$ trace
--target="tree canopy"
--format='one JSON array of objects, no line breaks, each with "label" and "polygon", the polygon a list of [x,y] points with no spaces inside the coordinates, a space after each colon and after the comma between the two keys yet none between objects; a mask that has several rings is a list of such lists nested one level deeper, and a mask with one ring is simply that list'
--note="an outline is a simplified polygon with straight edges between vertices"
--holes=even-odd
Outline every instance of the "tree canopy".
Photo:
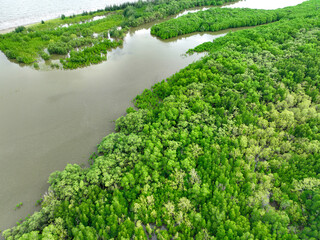
[{"label": "tree canopy", "polygon": [[[176,14],[185,9],[201,6],[214,6],[229,2],[232,2],[236,0],[153,0],[151,1],[140,1],[133,3],[125,3],[113,6],[108,6],[103,10],[98,10],[94,12],[83,12],[82,14],[69,16],[62,15],[61,18],[47,21],[28,27],[19,26],[14,31],[0,36],[0,49],[9,59],[14,60],[19,63],[29,64],[36,63],[42,59],[50,62],[53,54],[60,59],[61,67],[65,69],[73,69],[99,63],[106,60],[106,51],[122,45],[122,39],[128,31],[129,27],[133,27]],[[112,44],[110,38],[115,41]]]},{"label": "tree canopy", "polygon": [[[214,32],[231,28],[247,27],[260,25],[277,21],[283,19],[289,19],[296,16],[301,15],[302,18],[307,13],[304,5],[297,9],[294,7],[288,7],[281,9],[269,10],[238,8],[218,8],[214,7],[207,10],[189,14],[154,25],[151,29],[152,34],[162,39],[166,39],[194,32],[203,32],[207,31]],[[291,10],[294,8],[294,11]]]},{"label": "tree canopy", "polygon": [[41,210],[19,225],[2,233],[6,239],[150,239],[154,236],[160,239],[320,239],[320,227],[320,95],[319,91],[320,75],[320,23],[317,6],[320,0],[311,0],[291,9],[293,17],[263,26],[228,34],[212,43],[207,56],[145,91],[134,100],[138,111],[130,107],[127,114],[116,121],[116,132],[105,137],[98,146],[98,155],[88,169],[75,165],[68,165],[64,170],[53,173],[49,178],[50,188],[43,201]]}]

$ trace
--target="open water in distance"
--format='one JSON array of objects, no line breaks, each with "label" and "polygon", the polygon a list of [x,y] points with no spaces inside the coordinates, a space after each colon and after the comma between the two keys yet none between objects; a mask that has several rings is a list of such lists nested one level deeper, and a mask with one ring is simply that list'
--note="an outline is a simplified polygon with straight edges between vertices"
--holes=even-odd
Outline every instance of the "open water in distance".
[{"label": "open water in distance", "polygon": [[63,14],[67,16],[74,14],[78,14],[84,11],[94,11],[100,9],[104,9],[108,5],[120,4],[126,2],[135,2],[138,0],[40,0],[42,1],[34,0],[0,0],[0,30],[2,30],[32,23],[39,22],[42,20],[47,20],[59,17]]},{"label": "open water in distance", "polygon": [[[114,131],[114,120],[123,115],[127,107],[132,106],[131,100],[145,89],[173,74],[205,54],[200,54],[187,57],[183,55],[187,50],[207,41],[211,41],[215,38],[223,36],[229,30],[213,34],[192,34],[170,40],[162,41],[150,35],[150,28],[152,23],[130,31],[125,38],[123,47],[108,53],[108,61],[100,64],[81,69],[70,71],[36,71],[28,67],[22,67],[7,60],[4,54],[0,52],[0,179],[0,231],[11,227],[21,218],[33,213],[36,209],[35,203],[44,194],[48,187],[46,183],[50,173],[57,170],[62,170],[69,163],[86,164],[90,154],[96,150],[96,146],[104,136]],[[18,202],[23,202],[23,206],[17,210],[13,210]],[[291,4],[289,0],[277,1]]]},{"label": "open water in distance", "polygon": [[[63,14],[67,16],[74,14],[78,14],[84,11],[94,11],[100,9],[104,9],[107,5],[120,4],[126,2],[135,2],[138,0],[62,0],[43,0],[39,1],[31,0],[0,0],[0,30],[17,27],[17,26],[29,24],[58,17],[59,17]],[[304,1],[305,0],[268,0],[264,1],[260,0],[245,0],[237,3],[232,7],[245,7],[265,9],[273,9],[296,5]]]}]

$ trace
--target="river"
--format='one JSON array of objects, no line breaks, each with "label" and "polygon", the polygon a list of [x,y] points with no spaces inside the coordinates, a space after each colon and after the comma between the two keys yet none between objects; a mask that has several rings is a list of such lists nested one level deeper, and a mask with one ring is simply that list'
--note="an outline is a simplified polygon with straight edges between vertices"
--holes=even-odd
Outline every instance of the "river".
[{"label": "river", "polygon": [[[3,53],[0,53],[0,151],[0,231],[12,226],[22,217],[32,213],[36,210],[35,203],[44,194],[48,187],[47,182],[48,176],[54,171],[64,169],[67,163],[76,163],[85,165],[91,153],[96,150],[96,146],[104,136],[114,131],[114,120],[125,114],[125,110],[130,106],[133,98],[147,88],[173,74],[199,58],[205,54],[185,56],[185,51],[202,43],[224,35],[226,31],[213,34],[192,34],[170,40],[162,41],[150,35],[151,24],[130,30],[125,38],[123,47],[114,50],[108,53],[108,61],[100,64],[81,69],[70,71],[36,71],[28,67],[22,67],[7,60]],[[24,204],[19,210],[13,210],[20,201]],[[289,5],[290,1],[282,0]]]}]

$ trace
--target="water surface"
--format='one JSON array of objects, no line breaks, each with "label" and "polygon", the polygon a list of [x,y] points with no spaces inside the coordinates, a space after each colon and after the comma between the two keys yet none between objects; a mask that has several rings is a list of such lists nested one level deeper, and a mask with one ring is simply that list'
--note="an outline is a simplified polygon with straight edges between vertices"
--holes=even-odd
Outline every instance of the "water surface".
[{"label": "water surface", "polygon": [[[224,35],[226,31],[213,34],[192,34],[169,40],[163,41],[150,36],[150,24],[130,31],[125,38],[123,47],[108,53],[108,61],[101,64],[82,69],[70,71],[36,71],[28,67],[22,67],[7,60],[3,53],[0,53],[0,161],[0,230],[10,227],[23,216],[30,214],[36,210],[34,204],[44,194],[48,187],[46,183],[50,173],[57,170],[61,170],[69,163],[86,164],[88,158],[102,138],[114,130],[114,120],[123,115],[127,107],[131,106],[131,100],[145,89],[166,78],[204,55],[183,56],[186,51],[202,43]],[[18,210],[13,210],[18,202],[23,202],[22,208]],[[283,1],[277,1],[289,4],[296,1]],[[263,1],[252,1],[261,3]]]},{"label": "water surface", "polygon": [[40,0],[0,0],[0,30],[11,28],[32,23],[39,22],[42,20],[47,20],[59,17],[63,14],[67,16],[74,14],[78,14],[84,11],[94,11],[100,9],[104,9],[108,5],[120,4],[126,2],[135,2],[138,0]]},{"label": "water surface", "polygon": [[[50,173],[56,170],[61,170],[69,163],[85,164],[91,153],[96,150],[96,146],[102,138],[114,130],[114,120],[125,114],[126,108],[132,105],[131,100],[145,89],[166,78],[204,55],[183,56],[187,50],[220,35],[202,34],[197,34],[168,41],[161,41],[151,36],[149,27],[131,31],[125,38],[123,48],[119,48],[108,54],[108,61],[101,64],[82,69],[70,71],[36,71],[28,67],[22,67],[7,60],[3,53],[0,53],[0,70],[1,74],[0,89],[0,113],[1,117],[0,126],[0,229],[11,227],[21,216],[25,216],[35,210],[34,204],[45,192],[48,187],[46,183]],[[18,202],[23,202],[23,207],[15,212],[14,208]]]}]

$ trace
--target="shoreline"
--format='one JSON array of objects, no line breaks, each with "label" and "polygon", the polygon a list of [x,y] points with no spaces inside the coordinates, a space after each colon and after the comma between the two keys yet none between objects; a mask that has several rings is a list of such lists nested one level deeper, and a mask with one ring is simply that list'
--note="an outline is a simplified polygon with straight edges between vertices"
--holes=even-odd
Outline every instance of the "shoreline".
[{"label": "shoreline", "polygon": [[[74,15],[76,16],[80,15],[84,12],[93,12],[104,11],[105,7],[110,7],[114,5],[116,5],[118,6],[122,4],[129,3],[134,3],[138,1],[139,0],[127,0],[123,2],[122,1],[114,3],[110,3],[106,5],[101,7],[97,6],[97,8],[86,8],[78,9],[77,11],[69,10],[67,11],[69,12],[62,12],[53,17],[56,14],[51,14],[53,15],[47,19],[45,18],[43,19],[45,22],[50,21],[57,19],[59,19],[61,15],[70,16]],[[11,32],[15,30],[15,28],[20,27],[18,26],[30,27],[37,24],[41,23],[41,18],[40,20],[31,20],[31,22],[29,23],[24,24],[20,24],[17,26],[0,29],[0,35],[3,34],[5,34]]]},{"label": "shoreline", "polygon": [[[45,21],[45,25],[39,22],[23,25],[28,30],[24,30],[24,34],[29,34],[29,28],[39,32],[40,36],[44,30],[53,30],[53,31],[62,26],[80,24],[78,29],[85,28],[91,30],[91,32],[99,34],[106,34],[106,30],[109,31],[116,29],[113,37],[121,39],[121,38],[126,30],[117,30],[116,27],[125,24],[123,29],[125,29],[137,26],[145,22],[157,22],[157,20],[170,18],[168,11],[162,16],[160,18],[156,16],[157,11],[153,11],[151,15],[152,19],[145,15],[138,17],[131,21],[130,22],[128,16],[123,16],[123,10],[128,4],[131,6],[130,2],[113,9],[98,10],[93,12],[62,18],[55,18]],[[6,50],[6,56],[12,60],[16,59],[18,63],[29,65],[34,64],[34,68],[39,69],[39,60],[44,59],[39,52],[39,47],[43,49],[47,48],[49,44],[47,40],[50,39],[52,34],[46,35],[44,36],[48,39],[37,38],[37,45],[30,42],[27,46],[23,45],[21,39],[13,44],[10,43],[10,36],[15,34],[15,28],[7,28],[9,29],[0,30],[4,42],[9,41],[7,49],[2,43],[1,50]],[[74,53],[76,57],[70,58],[66,58],[57,64],[50,61],[51,68],[75,69],[90,64],[97,64],[105,60],[99,54],[99,56],[92,51],[93,45],[89,50],[91,58],[90,63],[86,62],[81,57],[84,53],[81,51]],[[53,54],[65,55],[66,52],[72,50],[70,46],[62,43],[62,47],[59,45],[61,41],[57,41],[57,37],[53,35],[54,42],[51,44],[53,49],[48,56],[44,53],[43,53],[46,60],[53,59],[49,56]],[[102,15],[112,15],[105,20],[89,26],[83,26],[82,24]],[[213,4],[209,6],[199,6],[191,7],[187,9],[183,9],[172,16],[175,16],[193,9],[200,10],[205,9],[208,7],[214,7]],[[108,43],[101,38],[95,48],[100,48],[104,49],[103,44],[113,48],[115,44]],[[230,3],[219,5],[215,7],[220,7],[234,4],[234,2],[238,2],[238,0],[228,0]],[[72,40],[74,44],[80,44],[80,46],[89,45],[87,44],[83,44],[76,36],[75,40]],[[135,11],[139,12],[145,6],[135,7]],[[90,35],[89,40],[87,39],[90,43],[94,37]],[[82,59],[81,63],[74,58]],[[69,31],[68,28],[61,31]],[[184,6],[180,6],[179,9],[183,7]]]},{"label": "shoreline", "polygon": [[[19,27],[18,25],[17,27],[13,27],[0,30],[0,35],[2,34],[6,34],[12,32],[18,27]],[[28,27],[30,27],[34,25],[40,24],[42,22],[36,22],[27,24],[23,25],[19,25],[21,26]],[[52,19],[46,21],[48,21],[53,20],[58,18],[54,18]]]},{"label": "shoreline", "polygon": [[[27,28],[28,27],[36,26],[37,25],[41,24],[41,21],[36,21],[31,23],[25,24],[19,25],[19,26],[7,28],[5,29],[1,29],[0,31],[0,35],[3,34],[9,33],[14,31],[17,27],[22,26]],[[44,21],[44,22],[48,22],[56,20],[60,18],[58,15],[57,17],[51,18]],[[104,11],[103,9],[98,9],[94,12],[98,12],[99,10]],[[76,14],[74,15],[77,16],[81,15],[81,13],[80,13]]]},{"label": "shoreline", "polygon": [[[19,25],[19,26],[2,29],[0,29],[0,35],[9,33],[14,31],[17,27],[21,26],[26,27],[31,27],[36,25],[41,24],[41,21],[34,21],[36,22],[25,24]],[[184,10],[177,14],[177,15],[185,11],[196,9],[199,9],[209,7],[225,7],[241,1],[242,0],[237,0],[239,1],[224,3],[224,4],[220,6],[206,5],[199,7],[192,8]],[[46,22],[58,19],[61,18],[59,16],[45,20],[45,22]],[[129,3],[134,3],[137,1],[126,1]],[[98,9],[94,11],[97,12],[100,10],[104,11],[104,9]],[[81,15],[81,13],[77,13],[76,16]]]}]

